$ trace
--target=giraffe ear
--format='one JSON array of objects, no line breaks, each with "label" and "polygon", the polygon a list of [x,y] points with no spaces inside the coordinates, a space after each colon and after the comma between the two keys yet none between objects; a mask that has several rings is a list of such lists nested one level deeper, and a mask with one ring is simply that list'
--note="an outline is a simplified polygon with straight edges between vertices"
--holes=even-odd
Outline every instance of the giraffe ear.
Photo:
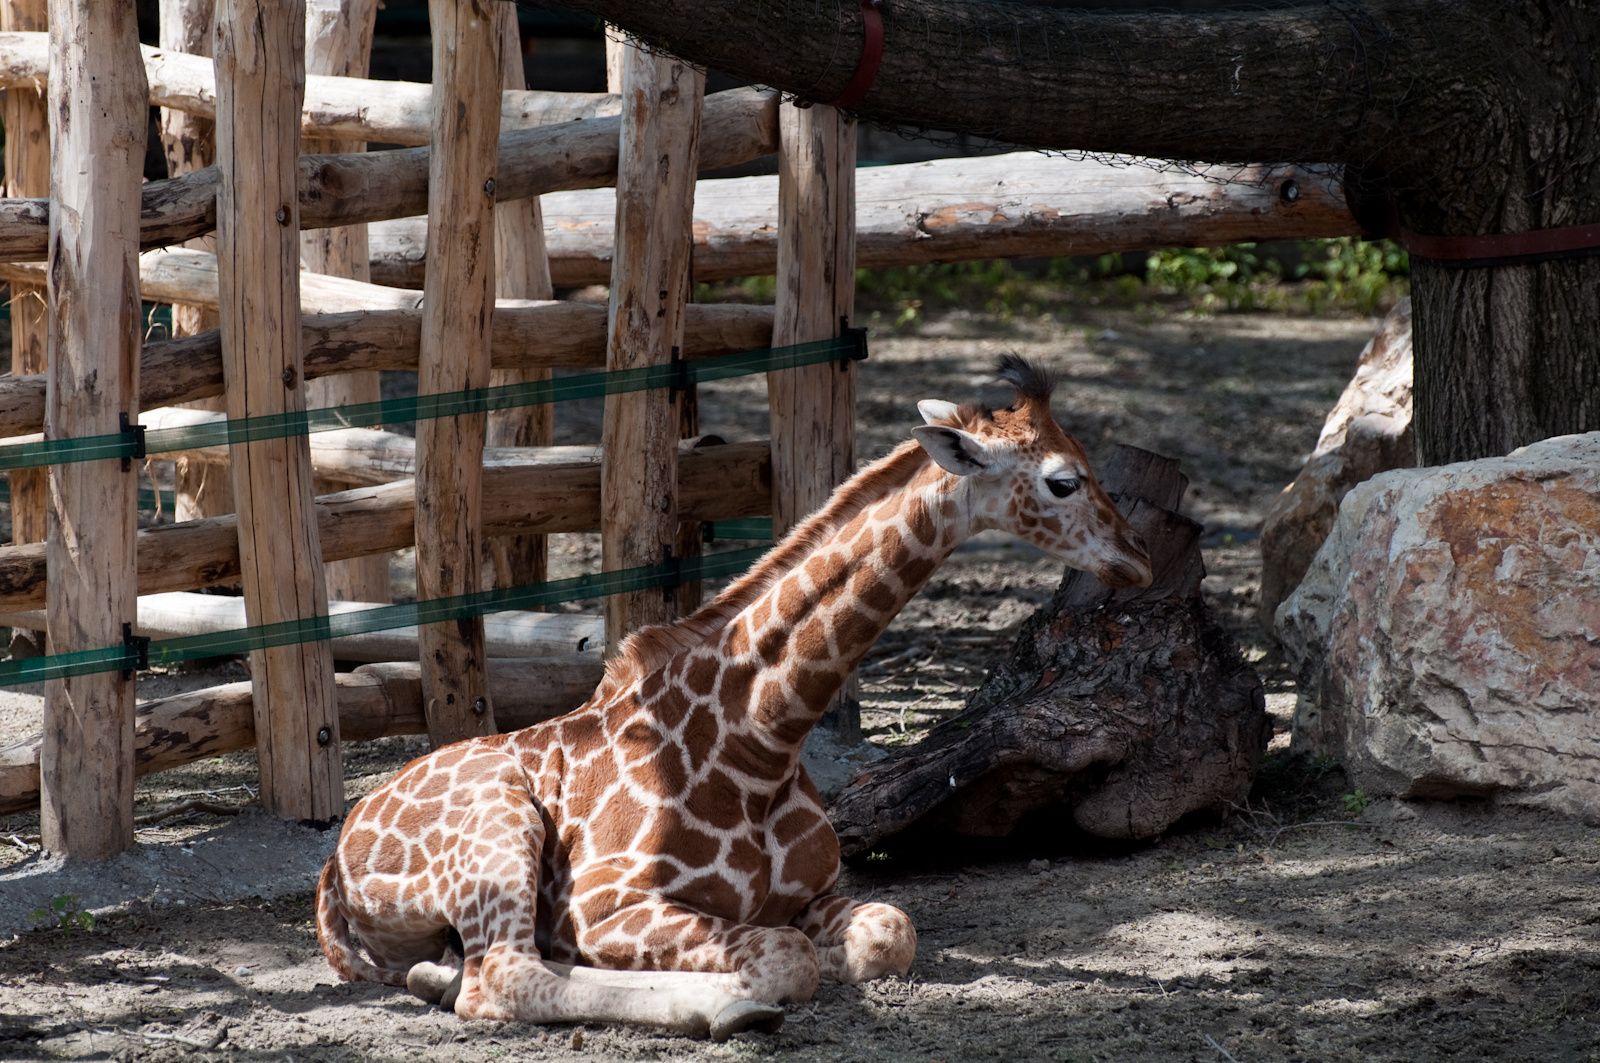
[{"label": "giraffe ear", "polygon": [[986,445],[975,436],[961,430],[945,426],[920,426],[913,429],[913,434],[919,444],[940,467],[953,474],[963,476],[978,472],[990,464],[992,457]]},{"label": "giraffe ear", "polygon": [[936,425],[953,420],[960,409],[955,403],[943,400],[930,399],[919,401],[918,410],[924,421],[930,425]]}]

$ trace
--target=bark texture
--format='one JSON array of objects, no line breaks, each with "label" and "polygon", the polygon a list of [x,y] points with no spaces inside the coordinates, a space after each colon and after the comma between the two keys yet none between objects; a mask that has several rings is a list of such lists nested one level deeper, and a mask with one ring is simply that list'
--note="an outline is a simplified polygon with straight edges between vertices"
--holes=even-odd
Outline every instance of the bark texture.
[{"label": "bark texture", "polygon": [[[856,109],[870,119],[904,127],[961,131],[1039,147],[1221,163],[1322,163],[1343,167],[1359,218],[1380,222],[1392,201],[1400,220],[1415,232],[1448,236],[1520,232],[1600,221],[1600,107],[1600,10],[1585,0],[1376,0],[1198,12],[1078,10],[962,0],[901,0],[885,7],[882,70]],[[1426,465],[1499,453],[1546,436],[1600,428],[1600,334],[1590,326],[1600,308],[1600,259],[1590,258],[1464,269],[1423,261],[1415,264],[1418,453]],[[573,5],[698,62],[820,102],[836,97],[850,78],[862,47],[861,15],[855,5],[740,5],[728,0],[575,0]]]},{"label": "bark texture", "polygon": [[1101,480],[1151,548],[1154,576],[1151,587],[1113,592],[1085,573],[1069,571],[1051,602],[1027,621],[1005,661],[995,668],[963,713],[933,729],[920,744],[897,751],[851,781],[829,811],[845,854],[859,853],[903,832],[999,836],[1011,832],[1025,816],[1047,810],[1100,837],[1130,839],[1155,837],[1191,811],[1222,808],[1246,798],[1269,733],[1261,680],[1243,660],[1233,640],[1210,615],[1198,591],[1204,568],[1199,549],[1200,525],[1174,512],[1187,483],[1174,462],[1134,448],[1118,447]]}]

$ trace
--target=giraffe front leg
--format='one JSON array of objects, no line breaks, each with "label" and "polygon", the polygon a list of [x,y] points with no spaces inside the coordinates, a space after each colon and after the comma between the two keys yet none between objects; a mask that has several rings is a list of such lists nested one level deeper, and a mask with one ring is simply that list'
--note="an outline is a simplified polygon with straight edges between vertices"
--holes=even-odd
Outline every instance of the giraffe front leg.
[{"label": "giraffe front leg", "polygon": [[819,981],[818,953],[806,935],[792,927],[759,927],[710,916],[659,898],[639,894],[604,920],[586,929],[578,938],[582,957],[599,969],[594,978],[649,972],[692,972],[707,985],[732,995],[770,1004],[799,1003],[812,997]]},{"label": "giraffe front leg", "polygon": [[828,894],[812,899],[790,923],[815,945],[821,974],[843,983],[863,982],[888,974],[906,975],[916,953],[916,933],[908,916],[897,908],[877,902],[862,902],[837,894]]}]

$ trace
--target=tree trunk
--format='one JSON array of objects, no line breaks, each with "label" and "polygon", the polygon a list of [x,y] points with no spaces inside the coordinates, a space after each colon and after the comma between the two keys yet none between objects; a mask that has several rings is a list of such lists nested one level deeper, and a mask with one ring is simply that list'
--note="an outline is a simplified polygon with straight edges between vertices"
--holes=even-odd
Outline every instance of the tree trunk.
[{"label": "tree trunk", "polygon": [[1193,811],[1222,809],[1247,797],[1269,732],[1261,680],[1243,660],[1231,637],[1213,620],[1198,591],[1204,568],[1199,549],[1200,525],[1174,512],[1187,485],[1175,462],[1131,447],[1118,447],[1101,479],[1151,549],[1154,579],[1150,587],[1113,592],[1086,573],[1069,570],[1052,601],[1026,622],[1009,655],[990,675],[961,715],[938,726],[919,744],[898,750],[851,781],[829,811],[846,855],[868,850],[894,835],[922,836],[945,831],[978,836],[1007,835],[1029,814],[1051,809],[1068,810],[1080,829],[1105,838],[1150,838]]},{"label": "tree trunk", "polygon": [[[1081,10],[946,0],[898,0],[882,9],[885,41],[880,72],[856,110],[873,120],[903,127],[960,131],[1038,147],[1223,163],[1318,163],[1342,166],[1366,202],[1393,200],[1400,221],[1414,232],[1450,236],[1520,232],[1600,222],[1600,168],[1594,165],[1600,94],[1600,9],[1582,0],[1392,0],[1198,12]],[[1417,376],[1416,430],[1420,460],[1432,464],[1496,454],[1550,435],[1600,429],[1600,264],[1593,257],[1465,269],[1419,260],[1414,269]],[[851,78],[862,46],[862,18],[856,5],[745,5],[726,0],[574,0],[574,6],[690,59],[821,103],[834,98]]]}]

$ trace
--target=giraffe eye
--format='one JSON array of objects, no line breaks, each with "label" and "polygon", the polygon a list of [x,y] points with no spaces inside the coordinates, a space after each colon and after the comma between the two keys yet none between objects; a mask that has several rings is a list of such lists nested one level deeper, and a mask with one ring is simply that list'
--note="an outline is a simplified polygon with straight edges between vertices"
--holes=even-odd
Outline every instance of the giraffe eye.
[{"label": "giraffe eye", "polygon": [[1056,498],[1065,498],[1075,493],[1080,488],[1080,481],[1075,478],[1051,479],[1046,479],[1047,487]]}]

